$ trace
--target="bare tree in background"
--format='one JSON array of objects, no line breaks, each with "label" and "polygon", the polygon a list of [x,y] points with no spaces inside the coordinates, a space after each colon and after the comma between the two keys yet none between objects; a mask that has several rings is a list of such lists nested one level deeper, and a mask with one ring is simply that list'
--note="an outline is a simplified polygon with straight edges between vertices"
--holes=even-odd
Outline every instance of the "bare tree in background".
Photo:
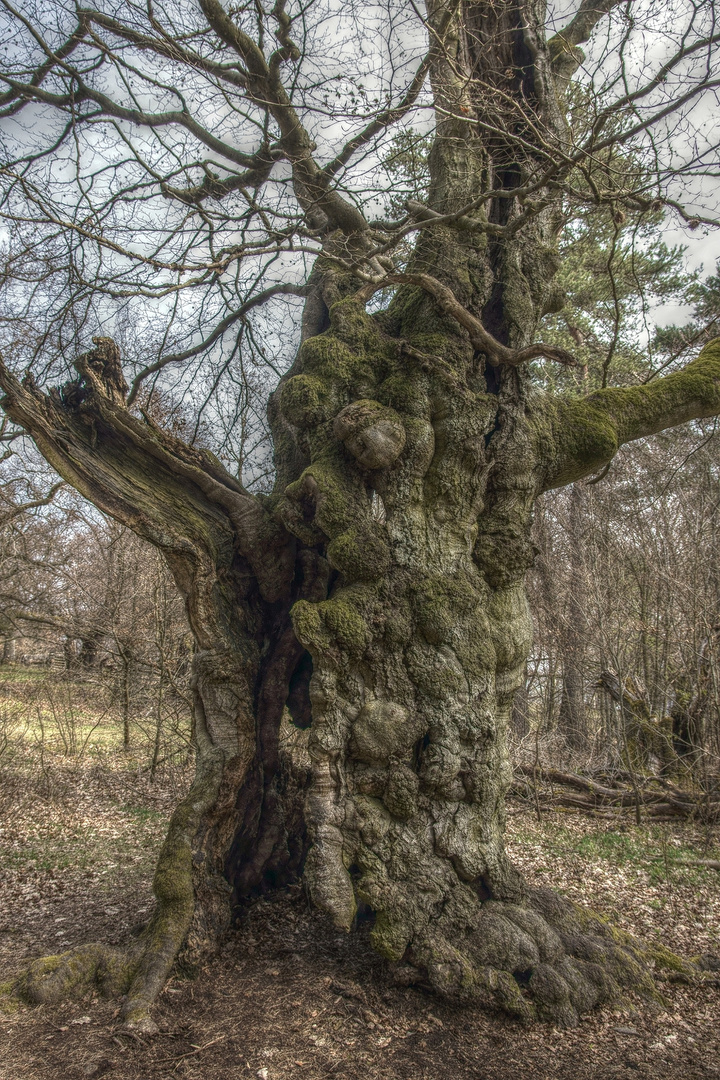
[{"label": "bare tree in background", "polygon": [[[578,576],[582,593],[583,626],[576,627],[575,648],[583,654],[584,703],[588,743],[579,760],[592,754],[599,765],[624,769],[623,719],[632,727],[635,721],[632,707],[610,711],[611,725],[602,720],[610,701],[620,702],[622,683],[631,688],[642,716],[649,720],[647,745],[638,747],[640,761],[650,752],[657,767],[701,781],[718,775],[720,723],[717,673],[719,592],[716,556],[718,522],[718,443],[714,423],[704,423],[699,431],[677,430],[632,448],[614,468],[612,478],[584,490],[585,515],[579,524],[572,510],[572,488],[546,496],[535,526],[540,555],[530,579],[530,593],[537,627],[532,666],[539,672],[532,690],[531,719],[542,730],[564,729],[557,716],[549,713],[551,671],[560,664],[565,640],[564,612],[572,609]],[[568,556],[553,563],[553,552],[566,552],[574,546],[580,548],[580,567]],[[581,526],[582,545],[571,532]]]},{"label": "bare tree in background", "polygon": [[[503,800],[508,781],[506,726],[531,642],[524,576],[532,561],[531,516],[536,496],[601,470],[623,444],[720,410],[720,348],[712,342],[685,367],[638,385],[612,387],[614,347],[605,352],[600,390],[583,397],[554,394],[557,373],[575,362],[567,348],[540,340],[542,317],[561,310],[558,237],[587,205],[604,208],[613,223],[669,207],[692,226],[714,223],[702,206],[702,184],[716,167],[716,128],[697,119],[717,114],[715,3],[667,5],[586,0],[556,33],[538,0],[381,5],[257,4],[226,9],[216,0],[162,8],[132,4],[97,9],[3,4],[7,26],[2,108],[8,148],[3,209],[10,237],[4,319],[18,362],[35,361],[24,382],[3,366],[4,408],[59,473],[93,503],[161,550],[185,599],[193,637],[197,779],[172,819],[155,878],[156,912],[138,944],[122,955],[94,945],[29,969],[24,989],[37,1000],[49,1000],[92,978],[123,994],[126,1023],[152,1030],[149,1009],[183,944],[192,953],[227,927],[232,905],[303,875],[314,901],[341,929],[352,929],[359,900],[374,911],[373,945],[395,965],[397,979],[422,982],[449,998],[573,1024],[579,1012],[618,995],[620,984],[649,989],[658,950],[618,944],[601,921],[584,920],[556,896],[529,888],[505,854]],[[426,200],[408,200],[400,218],[386,216],[381,163],[395,131],[412,123],[432,132]],[[171,433],[137,408],[141,387],[167,386],[171,373],[199,397],[232,472],[210,450]],[[299,823],[295,786],[280,766],[278,732],[286,705],[300,726],[309,722],[313,775]],[[95,331],[95,347],[75,359],[76,378],[47,393],[40,390]],[[297,309],[286,297],[302,297],[302,343],[289,368],[283,346]],[[274,450],[272,490],[260,400],[273,386],[268,415]],[[644,22],[661,27],[657,50],[643,51]],[[687,208],[678,203],[678,176],[698,194]],[[104,331],[112,318],[129,363]],[[591,40],[592,68],[579,46]]]}]

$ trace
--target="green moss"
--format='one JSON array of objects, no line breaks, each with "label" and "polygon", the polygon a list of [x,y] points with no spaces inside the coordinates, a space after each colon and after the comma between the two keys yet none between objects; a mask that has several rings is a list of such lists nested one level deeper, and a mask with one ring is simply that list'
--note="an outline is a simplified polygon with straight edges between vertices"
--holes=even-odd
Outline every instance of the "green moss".
[{"label": "green moss", "polygon": [[88,944],[58,955],[43,957],[33,961],[17,981],[13,988],[18,997],[31,1003],[53,1003],[82,994],[94,983],[109,997],[125,993],[128,988],[134,969],[131,959],[122,952],[100,944]]},{"label": "green moss", "polygon": [[379,351],[387,350],[387,346],[375,322],[362,305],[354,297],[350,296],[338,301],[331,306],[329,313],[332,334],[355,349],[375,353]]},{"label": "green moss", "polygon": [[349,600],[334,598],[317,604],[302,600],[295,603],[291,611],[293,626],[299,641],[308,649],[320,653],[328,653],[336,643],[353,656],[362,656],[369,642],[370,636],[366,620]]},{"label": "green moss", "polygon": [[661,944],[655,944],[648,947],[647,953],[655,963],[657,969],[683,974],[689,976],[697,973],[697,968],[690,962],[685,960]]},{"label": "green moss", "polygon": [[289,504],[283,515],[288,527],[297,535],[307,532],[314,537],[313,543],[317,543],[324,535],[332,539],[347,531],[369,512],[368,500],[356,477],[350,476],[344,462],[338,461],[339,453],[334,446],[324,457],[306,468],[298,480],[286,487],[285,494]]},{"label": "green moss", "polygon": [[699,356],[682,370],[642,386],[602,389],[581,400],[560,399],[547,404],[546,410],[533,416],[539,460],[555,462],[545,487],[554,487],[569,483],[605,464],[623,444],[697,417],[714,415],[720,412],[720,338],[704,346]]},{"label": "green moss", "polygon": [[316,376],[309,374],[302,374],[293,377],[283,384],[280,391],[280,400],[283,413],[289,422],[299,427],[314,425],[331,418],[334,411],[332,397],[325,382]]},{"label": "green moss", "polygon": [[344,599],[334,598],[318,605],[326,625],[336,639],[351,655],[359,656],[364,653],[370,638],[367,622],[351,603]]},{"label": "green moss", "polygon": [[454,320],[441,314],[437,306],[423,289],[419,287],[402,288],[394,297],[388,309],[388,314],[398,335],[414,344],[419,341],[426,343],[431,338],[439,344],[438,350],[446,359],[455,344],[464,343],[465,333]]},{"label": "green moss", "polygon": [[20,1000],[16,993],[16,984],[14,980],[9,980],[4,982],[0,982],[0,1012],[6,1015],[10,1015],[16,1012],[20,1006]]},{"label": "green moss", "polygon": [[308,649],[324,652],[328,650],[331,643],[319,609],[319,605],[305,600],[298,600],[291,609],[291,617],[295,633],[300,643]]},{"label": "green moss", "polygon": [[[561,412],[559,438],[572,448],[573,455],[583,469],[590,469],[612,458],[619,448],[619,442],[617,428],[613,417],[602,408],[597,406],[592,397],[584,401],[574,402],[571,409]],[[635,390],[631,389],[626,392],[634,394]]]},{"label": "green moss", "polygon": [[393,408],[399,413],[418,418],[426,418],[430,409],[430,403],[427,386],[428,382],[427,377],[417,373],[410,375],[396,373],[385,380],[379,388],[377,396],[380,402]]},{"label": "green moss", "polygon": [[298,481],[287,488],[286,493],[290,499],[306,498],[309,480],[316,488],[315,521],[328,538],[332,539],[347,531],[369,513],[368,498],[358,478],[351,473],[347,463],[343,460],[341,447],[332,444],[321,459],[316,461],[306,469]]},{"label": "green moss", "polygon": [[348,582],[367,580],[376,580],[386,574],[390,566],[390,551],[387,538],[381,525],[364,524],[353,528],[337,537],[328,545],[327,556],[332,566],[344,575]]},{"label": "green moss", "polygon": [[389,960],[394,961],[400,960],[404,954],[411,939],[411,930],[407,922],[398,914],[392,914],[387,911],[378,911],[371,935],[371,942],[376,951]]},{"label": "green moss", "polygon": [[[303,370],[324,381],[327,393],[332,393],[336,399],[336,411],[343,403],[339,396],[342,392],[346,395],[345,400],[359,392],[362,397],[372,391],[379,376],[378,365],[382,366],[384,345],[378,340],[358,342],[355,337],[352,348],[332,332],[307,339],[300,350]],[[285,412],[284,398],[280,399],[282,407]]]}]

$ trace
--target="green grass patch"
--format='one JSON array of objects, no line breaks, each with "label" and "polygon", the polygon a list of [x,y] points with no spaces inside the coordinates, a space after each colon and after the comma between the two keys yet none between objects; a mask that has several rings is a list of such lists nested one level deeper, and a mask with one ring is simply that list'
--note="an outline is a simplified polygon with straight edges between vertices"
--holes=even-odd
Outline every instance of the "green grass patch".
[{"label": "green grass patch", "polygon": [[596,828],[578,837],[578,831],[560,823],[545,822],[533,829],[528,823],[514,831],[515,842],[532,845],[541,844],[544,853],[566,857],[574,855],[593,861],[602,861],[618,867],[633,866],[646,870],[653,880],[666,880],[669,875],[681,873],[697,878],[698,883],[717,879],[717,872],[707,868],[683,865],[684,860],[720,857],[688,837],[679,839],[661,825],[627,826],[618,829],[608,828]]},{"label": "green grass patch", "polygon": [[38,667],[25,667],[18,665],[8,665],[0,668],[0,691],[5,685],[35,683],[42,683],[48,680],[48,673],[47,669]]}]

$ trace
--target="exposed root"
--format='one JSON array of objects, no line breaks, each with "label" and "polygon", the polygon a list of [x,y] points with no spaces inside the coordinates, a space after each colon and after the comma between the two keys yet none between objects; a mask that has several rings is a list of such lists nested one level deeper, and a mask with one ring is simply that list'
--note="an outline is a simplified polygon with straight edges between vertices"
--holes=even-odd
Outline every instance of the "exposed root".
[{"label": "exposed root", "polygon": [[[32,1004],[55,1004],[67,999],[78,998],[91,989],[97,989],[105,998],[121,998],[121,1015],[125,1027],[146,1034],[155,1034],[158,1030],[149,1013],[150,1007],[160,991],[169,972],[163,964],[163,978],[158,980],[159,971],[152,961],[167,950],[151,948],[151,940],[139,941],[131,949],[123,950],[100,943],[91,943],[79,946],[60,954],[43,957],[32,961],[15,982],[12,988],[14,996]],[[166,935],[165,946],[172,936]],[[152,929],[152,922],[143,936]]]},{"label": "exposed root", "polygon": [[693,982],[707,977],[702,964],[685,961],[661,946],[645,946],[599,917],[572,904],[549,890],[531,890],[523,903],[484,901],[478,909],[475,893],[461,888],[447,901],[439,918],[414,938],[395,974],[399,983],[422,982],[450,1000],[497,1009],[525,1020],[548,1020],[566,1027],[576,1026],[579,1015],[601,1004],[622,1002],[628,991],[662,1003],[653,972],[664,968],[669,977]]},{"label": "exposed root", "polygon": [[77,947],[61,954],[44,957],[33,961],[15,983],[14,990],[19,997],[34,1004],[54,1004],[66,998],[76,996],[94,986],[110,998],[126,993],[129,986],[133,971],[132,959],[124,952],[102,944],[92,943]]},{"label": "exposed root", "polygon": [[121,1015],[126,1028],[148,1034],[156,1034],[157,1028],[150,1015],[150,1009],[166,982],[178,954],[189,933],[195,912],[195,885],[193,879],[193,844],[201,819],[216,802],[223,771],[224,755],[215,748],[204,748],[205,752],[198,755],[195,778],[189,792],[173,813],[158,860],[153,884],[156,906],[152,918],[135,943],[125,951],[95,943],[80,946],[58,955],[41,958],[32,962],[15,983],[15,994],[31,1003],[48,1004],[79,995],[94,986],[107,997],[122,997]]}]

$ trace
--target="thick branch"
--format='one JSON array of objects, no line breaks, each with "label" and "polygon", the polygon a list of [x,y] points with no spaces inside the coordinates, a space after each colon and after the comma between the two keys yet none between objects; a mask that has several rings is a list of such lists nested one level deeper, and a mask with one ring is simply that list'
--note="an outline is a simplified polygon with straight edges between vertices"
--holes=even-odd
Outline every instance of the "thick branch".
[{"label": "thick branch", "polygon": [[683,369],[649,384],[635,387],[603,389],[582,399],[545,399],[543,412],[537,415],[538,439],[544,460],[552,463],[545,473],[542,490],[560,487],[595,472],[609,462],[622,445],[692,420],[720,414],[720,337],[706,345],[698,357]]},{"label": "thick branch", "polygon": [[[75,365],[82,379],[44,396],[27,379],[23,386],[0,361],[0,385],[7,395],[0,403],[8,415],[31,435],[44,457],[58,473],[98,507],[185,565],[193,576],[204,574],[201,563],[231,562],[236,549],[247,559],[266,598],[273,599],[286,588],[291,560],[287,537],[261,506],[209,452],[189,447],[153,424],[139,420],[128,411],[124,402],[126,390],[116,347],[110,339],[97,338],[96,349],[78,358]],[[198,625],[213,626],[214,633],[222,638],[223,629],[214,626],[215,618],[208,609],[199,619]]]},{"label": "thick branch", "polygon": [[548,46],[553,74],[560,83],[566,84],[577,69],[584,62],[585,56],[583,51],[579,46],[588,41],[597,23],[623,0],[583,0],[576,14],[567,26],[548,41]]}]

